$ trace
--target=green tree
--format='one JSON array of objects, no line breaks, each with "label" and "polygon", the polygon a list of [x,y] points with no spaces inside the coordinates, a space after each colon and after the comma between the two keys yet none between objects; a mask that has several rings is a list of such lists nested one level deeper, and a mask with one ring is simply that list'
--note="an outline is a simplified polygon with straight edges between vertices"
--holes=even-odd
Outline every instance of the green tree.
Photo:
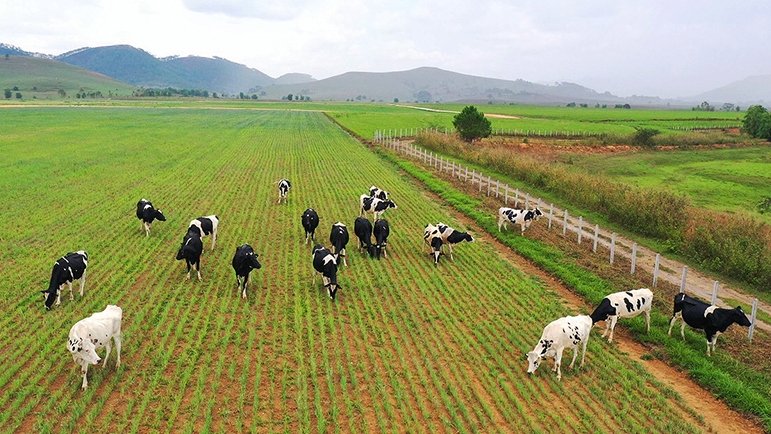
[{"label": "green tree", "polygon": [[490,136],[492,131],[490,121],[485,117],[483,113],[479,112],[475,106],[466,106],[461,112],[454,117],[453,124],[463,140],[470,142],[476,139]]},{"label": "green tree", "polygon": [[12,91],[9,89],[5,89],[4,92],[4,96],[6,99],[10,99],[12,96]]},{"label": "green tree", "polygon": [[659,135],[660,131],[653,128],[649,128],[645,127],[640,128],[636,127],[636,132],[632,135],[632,140],[635,145],[647,147],[652,147],[656,144],[652,140],[654,136]]},{"label": "green tree", "polygon": [[17,98],[15,99],[20,99],[22,98],[22,94],[20,92],[16,92],[15,97]]},{"label": "green tree", "polygon": [[766,108],[760,105],[753,105],[747,109],[743,123],[742,129],[748,134],[753,137],[760,138],[771,139],[771,115]]}]

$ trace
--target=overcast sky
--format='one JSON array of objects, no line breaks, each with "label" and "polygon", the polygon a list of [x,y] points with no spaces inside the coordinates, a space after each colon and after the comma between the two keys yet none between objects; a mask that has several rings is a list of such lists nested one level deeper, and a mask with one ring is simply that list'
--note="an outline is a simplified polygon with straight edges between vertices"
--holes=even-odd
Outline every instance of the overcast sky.
[{"label": "overcast sky", "polygon": [[548,83],[565,80],[622,96],[649,95],[672,97],[693,95],[751,75],[771,74],[771,0],[714,1],[532,0],[524,1],[458,0],[98,0],[3,0],[0,4],[0,41],[36,52],[59,54],[81,47],[128,44],[160,57],[179,55],[219,56],[254,68],[274,77],[290,72],[306,72],[319,79],[350,71],[382,72],[431,66],[474,75]]}]

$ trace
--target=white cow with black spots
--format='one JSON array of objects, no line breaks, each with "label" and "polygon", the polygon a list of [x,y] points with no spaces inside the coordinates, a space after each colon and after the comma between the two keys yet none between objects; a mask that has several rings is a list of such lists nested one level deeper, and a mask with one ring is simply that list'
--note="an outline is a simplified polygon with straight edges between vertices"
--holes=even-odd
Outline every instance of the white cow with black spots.
[{"label": "white cow with black spots", "polygon": [[554,357],[554,371],[556,372],[558,382],[561,378],[561,365],[562,355],[565,348],[572,348],[574,353],[573,358],[569,366],[572,370],[578,353],[580,344],[583,348],[583,353],[581,361],[583,367],[590,330],[593,324],[591,316],[583,315],[581,316],[569,316],[558,319],[548,324],[544,329],[539,342],[531,352],[527,353],[527,357],[529,364],[527,372],[532,375],[537,369],[542,359],[549,357]]},{"label": "white cow with black spots", "polygon": [[628,318],[635,317],[642,313],[646,316],[647,331],[650,332],[650,316],[652,305],[653,293],[648,287],[635,290],[613,293],[605,297],[602,301],[590,316],[593,322],[605,321],[605,330],[602,335],[603,339],[610,330],[609,342],[613,341],[613,334],[616,323],[619,318]]},{"label": "white cow with black spots", "polygon": [[520,209],[504,207],[500,207],[498,214],[498,228],[500,232],[502,228],[507,229],[506,224],[511,223],[514,225],[519,224],[521,227],[521,235],[528,228],[532,222],[538,220],[543,214],[541,210],[537,207],[530,209]]},{"label": "white cow with black spots", "polygon": [[103,365],[105,368],[112,348],[112,341],[115,342],[117,355],[116,370],[120,365],[122,308],[114,305],[108,305],[104,311],[94,313],[90,316],[77,322],[69,331],[68,348],[76,364],[81,367],[82,381],[82,389],[86,389],[88,384],[87,377],[88,366],[98,364],[101,360],[95,350],[106,346],[106,352]]}]

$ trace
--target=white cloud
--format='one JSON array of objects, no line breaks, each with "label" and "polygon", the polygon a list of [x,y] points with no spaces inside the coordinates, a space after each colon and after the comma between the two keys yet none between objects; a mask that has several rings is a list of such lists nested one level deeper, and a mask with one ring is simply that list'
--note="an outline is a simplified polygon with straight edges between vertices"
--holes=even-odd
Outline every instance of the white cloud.
[{"label": "white cloud", "polygon": [[269,20],[288,20],[297,17],[303,10],[307,3],[307,0],[197,0],[183,0],[184,5],[192,11],[202,13],[218,13],[238,18],[245,17],[257,18]]}]

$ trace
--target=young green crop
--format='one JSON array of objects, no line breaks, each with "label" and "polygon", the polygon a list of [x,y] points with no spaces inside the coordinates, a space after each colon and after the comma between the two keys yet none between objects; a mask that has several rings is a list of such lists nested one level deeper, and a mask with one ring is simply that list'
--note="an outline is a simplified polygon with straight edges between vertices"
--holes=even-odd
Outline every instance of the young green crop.
[{"label": "young green crop", "polygon": [[[0,260],[5,278],[0,281],[0,361],[11,376],[0,376],[0,430],[77,430],[87,421],[92,431],[318,431],[512,432],[574,427],[584,431],[696,431],[701,428],[679,418],[689,410],[663,385],[650,383],[641,367],[621,351],[591,340],[586,366],[556,382],[547,368],[528,378],[521,356],[533,346],[546,322],[570,312],[544,284],[512,266],[487,242],[459,245],[454,258],[435,267],[425,251],[421,230],[426,223],[441,221],[466,230],[453,211],[316,112],[174,108],[3,108],[3,120],[14,127],[0,138],[0,200],[8,204],[4,218],[15,223],[2,233]],[[385,213],[392,227],[388,257],[379,261],[357,254],[354,239],[349,245],[349,267],[340,270],[341,292],[333,303],[313,281],[309,246],[303,244],[299,216],[306,207],[314,207],[321,217],[318,241],[325,243],[329,225],[340,220],[351,226],[357,213],[358,196],[375,183],[390,192],[400,208]],[[122,368],[92,369],[89,391],[80,392],[77,370],[63,346],[70,325],[111,302],[124,309]],[[37,291],[46,287],[52,260],[71,249],[87,249],[92,257],[84,296],[45,314]],[[172,259],[190,218],[215,213],[222,219],[216,251],[207,244],[202,259],[202,282],[184,280],[184,265]],[[235,246],[248,241],[260,255],[262,269],[254,271],[247,301],[239,297],[230,263]],[[132,212],[140,197],[151,199],[168,216],[145,238]],[[287,205],[276,205],[276,181],[285,176],[294,182]],[[650,408],[645,416],[633,415],[634,427],[628,427],[629,410],[642,402]],[[626,390],[610,392],[608,378],[622,375]]]}]

